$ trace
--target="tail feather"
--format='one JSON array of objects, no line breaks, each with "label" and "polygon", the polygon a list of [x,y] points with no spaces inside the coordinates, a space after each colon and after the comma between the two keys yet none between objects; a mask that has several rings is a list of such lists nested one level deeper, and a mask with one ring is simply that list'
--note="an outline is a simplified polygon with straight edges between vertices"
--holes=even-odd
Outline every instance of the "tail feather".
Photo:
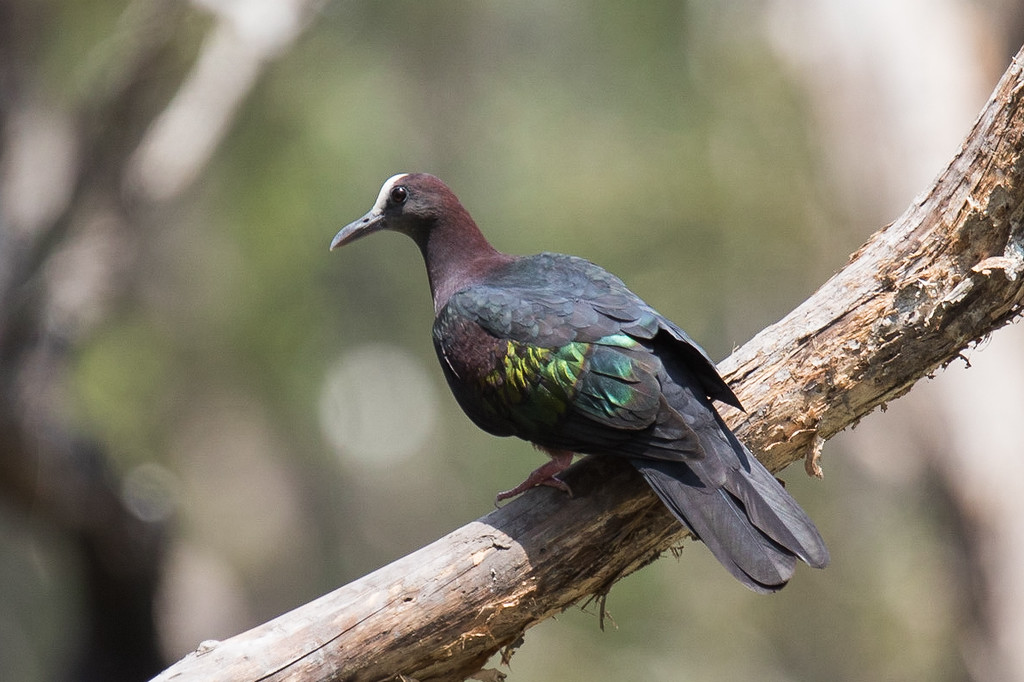
[{"label": "tail feather", "polygon": [[767,470],[758,464],[749,476],[739,472],[733,472],[727,485],[729,490],[736,496],[754,526],[809,565],[815,568],[823,568],[829,563],[829,553],[817,529],[803,510]]},{"label": "tail feather", "polygon": [[702,443],[707,457],[689,462],[631,458],[632,462],[663,502],[682,523],[702,540],[721,563],[744,584],[757,592],[772,592],[782,588],[794,573],[797,557],[814,568],[822,568],[829,563],[829,553],[819,532],[806,513],[778,481],[746,448],[726,426],[717,412],[711,408],[718,426],[717,433],[703,432]]},{"label": "tail feather", "polygon": [[703,542],[726,569],[745,585],[756,592],[769,593],[781,589],[794,573],[797,553],[780,543],[753,523],[742,502],[724,488],[709,490],[686,463],[633,458],[632,462],[670,511]]},{"label": "tail feather", "polygon": [[811,567],[824,568],[830,562],[828,550],[818,530],[806,513],[775,477],[757,460],[728,427],[716,410],[714,416],[731,449],[731,454],[738,458],[740,465],[739,469],[730,469],[725,486],[727,490],[739,499],[753,524],[778,543],[792,552]]}]

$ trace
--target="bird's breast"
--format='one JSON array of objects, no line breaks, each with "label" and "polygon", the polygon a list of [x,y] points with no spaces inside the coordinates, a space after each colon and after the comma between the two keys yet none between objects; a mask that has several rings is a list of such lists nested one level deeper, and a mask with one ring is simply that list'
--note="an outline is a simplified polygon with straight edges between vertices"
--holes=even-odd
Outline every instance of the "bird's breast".
[{"label": "bird's breast", "polygon": [[586,359],[583,344],[571,344],[555,349],[545,348],[494,336],[470,319],[452,315],[441,315],[434,325],[435,348],[447,380],[457,401],[469,417],[482,429],[498,435],[514,435],[534,441],[543,433],[557,424],[572,402],[575,387]]}]

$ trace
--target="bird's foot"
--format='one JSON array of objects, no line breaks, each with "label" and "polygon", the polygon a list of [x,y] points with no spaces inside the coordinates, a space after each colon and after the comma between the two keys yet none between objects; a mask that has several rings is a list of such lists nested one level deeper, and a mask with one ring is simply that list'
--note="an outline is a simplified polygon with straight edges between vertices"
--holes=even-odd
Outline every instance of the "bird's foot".
[{"label": "bird's foot", "polygon": [[550,486],[561,490],[567,493],[570,498],[572,497],[572,492],[570,487],[561,479],[554,475],[543,474],[537,477],[539,469],[534,472],[524,481],[512,489],[504,491],[498,493],[495,499],[495,507],[502,501],[516,496],[535,486]]},{"label": "bird's foot", "polygon": [[496,496],[495,505],[502,501],[516,496],[533,487],[541,485],[553,487],[563,491],[571,498],[573,496],[571,488],[561,479],[557,475],[571,465],[574,453],[566,451],[547,451],[552,460],[534,470],[524,481],[512,489],[500,492]]}]

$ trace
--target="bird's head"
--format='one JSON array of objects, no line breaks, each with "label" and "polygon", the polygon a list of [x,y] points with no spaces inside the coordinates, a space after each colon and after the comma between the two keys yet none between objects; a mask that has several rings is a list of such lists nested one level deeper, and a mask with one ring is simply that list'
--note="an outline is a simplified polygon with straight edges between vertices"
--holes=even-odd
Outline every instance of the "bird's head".
[{"label": "bird's head", "polygon": [[384,183],[372,208],[364,216],[342,228],[331,242],[331,251],[376,231],[389,230],[406,234],[416,242],[424,259],[436,311],[440,311],[454,292],[483,277],[494,268],[515,258],[496,251],[487,241],[469,214],[449,188],[433,175],[418,173],[403,173],[391,177]]},{"label": "bird's head", "polygon": [[384,183],[372,208],[364,216],[342,228],[331,242],[331,250],[335,249],[374,232],[385,230],[400,232],[408,235],[418,242],[422,242],[442,217],[464,212],[456,197],[446,185],[433,175],[418,173],[403,173],[392,176]]}]

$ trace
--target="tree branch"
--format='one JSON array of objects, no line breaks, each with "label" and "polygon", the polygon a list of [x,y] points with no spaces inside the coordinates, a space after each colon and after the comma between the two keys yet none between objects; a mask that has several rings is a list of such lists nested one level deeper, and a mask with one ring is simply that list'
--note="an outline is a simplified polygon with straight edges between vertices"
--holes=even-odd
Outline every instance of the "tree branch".
[{"label": "tree branch", "polygon": [[[917,380],[958,357],[964,348],[1015,318],[1021,310],[1024,263],[1024,173],[1022,163],[1024,49],[1016,56],[959,152],[933,186],[894,223],[871,238],[833,278],[784,319],[761,332],[720,365],[750,412],[730,414],[739,434],[774,470],[808,454],[808,470],[817,472],[816,454],[822,442],[886,402],[904,394]],[[381,680],[400,676],[421,680],[461,679],[477,670],[494,652],[517,641],[527,628],[586,597],[606,593],[616,581],[653,560],[682,537],[681,529],[626,463],[589,457],[566,474],[577,497],[570,499],[552,490],[535,490],[426,547],[287,614],[223,642],[208,642],[157,678],[161,680]]]}]

